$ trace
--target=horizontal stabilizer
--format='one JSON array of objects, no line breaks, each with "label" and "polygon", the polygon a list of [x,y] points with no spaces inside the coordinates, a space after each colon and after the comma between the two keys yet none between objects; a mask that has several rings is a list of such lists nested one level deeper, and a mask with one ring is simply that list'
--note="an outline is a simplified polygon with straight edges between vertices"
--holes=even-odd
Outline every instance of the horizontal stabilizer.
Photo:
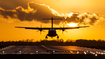
[{"label": "horizontal stabilizer", "polygon": [[42,18],[42,20],[63,20],[65,18]]}]

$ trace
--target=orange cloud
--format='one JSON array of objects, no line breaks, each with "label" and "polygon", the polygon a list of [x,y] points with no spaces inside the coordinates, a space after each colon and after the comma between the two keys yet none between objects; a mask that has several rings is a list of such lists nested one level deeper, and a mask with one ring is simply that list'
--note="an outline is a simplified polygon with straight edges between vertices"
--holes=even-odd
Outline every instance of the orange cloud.
[{"label": "orange cloud", "polygon": [[94,13],[94,14],[85,13],[81,14],[77,13],[70,12],[72,13],[64,13],[60,14],[55,10],[44,4],[40,4],[32,2],[30,2],[26,5],[28,5],[28,8],[26,9],[20,6],[19,6],[14,9],[10,10],[6,10],[2,8],[0,8],[0,14],[2,17],[0,18],[4,18],[8,20],[6,21],[10,21],[10,18],[12,20],[17,19],[21,21],[30,21],[35,20],[43,23],[47,23],[50,21],[46,20],[42,20],[42,18],[58,17],[62,17],[64,19],[62,20],[54,21],[55,24],[58,24],[63,21],[64,23],[66,20],[67,23],[74,22],[87,25],[87,24],[91,25],[95,25],[94,24],[99,22],[99,21],[104,19],[104,17],[99,16]]}]

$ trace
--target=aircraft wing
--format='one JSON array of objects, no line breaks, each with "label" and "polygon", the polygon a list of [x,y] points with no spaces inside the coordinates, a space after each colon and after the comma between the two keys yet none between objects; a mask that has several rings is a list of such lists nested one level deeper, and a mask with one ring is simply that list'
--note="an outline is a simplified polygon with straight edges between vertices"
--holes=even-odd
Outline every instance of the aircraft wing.
[{"label": "aircraft wing", "polygon": [[81,26],[77,27],[66,27],[58,28],[53,28],[55,29],[59,29],[57,30],[64,29],[76,29],[81,28],[90,27],[88,26]]},{"label": "aircraft wing", "polygon": [[31,29],[43,30],[48,30],[52,28],[45,28],[33,27],[17,27],[17,26],[14,28],[20,28]]},{"label": "aircraft wing", "polygon": [[[90,26],[80,26],[78,27],[65,27],[59,28],[61,27],[53,28],[54,29],[58,30],[63,29],[75,29],[88,27]],[[48,30],[52,28],[48,27],[50,28],[44,28],[32,27],[17,27],[17,26],[14,28],[20,28],[31,29],[44,30]]]}]

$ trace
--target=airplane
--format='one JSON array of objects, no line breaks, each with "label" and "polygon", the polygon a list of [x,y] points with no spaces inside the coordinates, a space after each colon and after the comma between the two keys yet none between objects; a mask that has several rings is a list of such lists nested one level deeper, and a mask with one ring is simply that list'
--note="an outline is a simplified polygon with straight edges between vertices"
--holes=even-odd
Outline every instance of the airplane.
[{"label": "airplane", "polygon": [[72,27],[65,27],[59,28],[61,27],[55,27],[54,29],[53,24],[53,18],[54,20],[53,16],[51,19],[50,17],[51,23],[51,28],[44,28],[40,27],[42,28],[34,27],[21,27],[15,26],[15,28],[20,28],[31,29],[35,29],[40,30],[40,32],[43,30],[49,30],[48,33],[45,38],[46,38],[47,40],[48,36],[52,38],[56,36],[58,37],[56,38],[59,38],[58,33],[57,35],[56,30],[60,30],[65,31],[65,29],[75,29],[88,27],[90,26],[84,26]]}]

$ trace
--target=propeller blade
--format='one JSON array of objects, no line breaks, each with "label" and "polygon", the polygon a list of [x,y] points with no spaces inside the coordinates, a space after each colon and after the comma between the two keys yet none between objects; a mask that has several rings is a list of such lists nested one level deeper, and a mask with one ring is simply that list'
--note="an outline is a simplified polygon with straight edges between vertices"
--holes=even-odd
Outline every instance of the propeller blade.
[{"label": "propeller blade", "polygon": [[63,25],[63,29],[64,27],[66,25]]},{"label": "propeller blade", "polygon": [[42,29],[42,24],[40,26]]},{"label": "propeller blade", "polygon": [[64,32],[62,31],[63,36],[64,34]]},{"label": "propeller blade", "polygon": [[58,32],[62,31],[62,33],[63,35],[65,31],[66,33],[69,32],[64,30],[63,32],[63,30],[59,30]]},{"label": "propeller blade", "polygon": [[38,32],[39,32],[39,30],[35,31]]},{"label": "propeller blade", "polygon": [[44,30],[43,32],[45,32]]},{"label": "propeller blade", "polygon": [[38,25],[37,28],[39,28]]},{"label": "propeller blade", "polygon": [[63,28],[61,26],[58,27]]},{"label": "propeller blade", "polygon": [[67,33],[69,31],[64,31]]},{"label": "propeller blade", "polygon": [[40,34],[43,34],[41,32],[40,30]]},{"label": "propeller blade", "polygon": [[60,29],[59,32],[61,31]]}]

